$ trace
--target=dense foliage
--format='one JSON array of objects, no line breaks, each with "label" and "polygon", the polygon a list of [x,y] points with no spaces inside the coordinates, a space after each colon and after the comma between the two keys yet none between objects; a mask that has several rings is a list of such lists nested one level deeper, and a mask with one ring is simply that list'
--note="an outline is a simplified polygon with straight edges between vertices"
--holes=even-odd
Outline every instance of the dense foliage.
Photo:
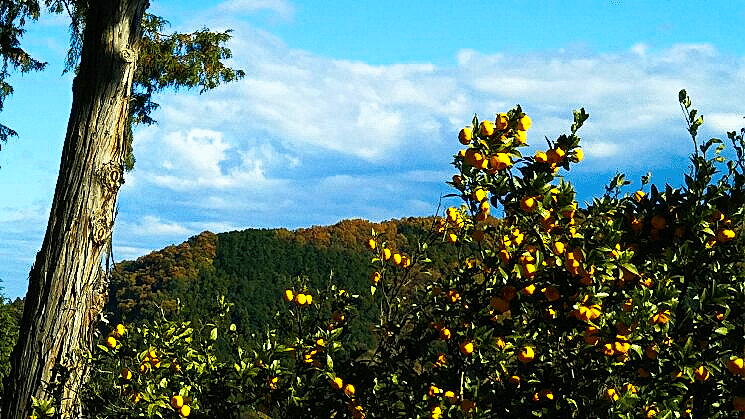
[{"label": "dense foliage", "polygon": [[[370,265],[336,271],[350,277],[365,270],[366,284],[323,278],[330,264],[310,263],[320,253],[284,252],[274,241],[288,241],[288,232],[251,231],[224,238],[232,244],[214,252],[211,266],[201,257],[190,258],[215,276],[198,293],[226,294],[236,299],[218,297],[206,321],[174,320],[154,314],[139,324],[110,324],[93,356],[93,374],[86,398],[91,417],[231,417],[474,418],[479,417],[622,418],[651,417],[745,418],[745,273],[743,269],[743,205],[745,194],[745,131],[727,133],[734,152],[726,154],[723,140],[697,141],[698,129],[703,122],[683,90],[679,98],[695,148],[684,186],[659,188],[642,179],[642,190],[624,191],[629,182],[621,174],[612,179],[603,196],[580,208],[573,187],[559,175],[584,159],[577,132],[588,117],[584,110],[575,111],[572,130],[530,157],[521,155],[532,120],[518,107],[489,121],[476,118],[457,137],[467,147],[454,157],[453,197],[462,202],[413,230],[406,249],[391,230],[373,229],[372,235],[349,235],[367,248]],[[260,285],[275,288],[240,294],[230,278],[248,278],[272,264],[291,267]],[[230,305],[251,296],[270,302],[260,308],[273,314],[266,323],[252,322],[252,314]],[[339,260],[350,265],[356,256],[340,253]],[[313,237],[329,238],[329,251],[335,243],[318,228]],[[498,220],[492,217],[498,208],[504,215]]]}]

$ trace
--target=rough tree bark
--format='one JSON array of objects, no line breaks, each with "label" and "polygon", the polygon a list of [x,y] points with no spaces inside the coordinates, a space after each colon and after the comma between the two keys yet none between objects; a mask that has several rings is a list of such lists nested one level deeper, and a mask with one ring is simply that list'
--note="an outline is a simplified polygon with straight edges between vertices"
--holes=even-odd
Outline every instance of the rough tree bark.
[{"label": "rough tree bark", "polygon": [[101,263],[110,243],[116,210],[116,200],[122,180],[125,151],[125,130],[129,124],[128,109],[141,31],[142,16],[148,4],[148,0],[89,0],[79,71],[73,83],[73,100],[53,203],[44,240],[31,272],[19,340],[13,352],[11,372],[7,378],[1,417],[8,419],[24,419],[30,414],[32,396],[46,400],[61,396],[61,407],[57,413],[58,417],[70,418],[81,416],[78,391],[87,374],[84,353],[89,349],[108,285]]}]

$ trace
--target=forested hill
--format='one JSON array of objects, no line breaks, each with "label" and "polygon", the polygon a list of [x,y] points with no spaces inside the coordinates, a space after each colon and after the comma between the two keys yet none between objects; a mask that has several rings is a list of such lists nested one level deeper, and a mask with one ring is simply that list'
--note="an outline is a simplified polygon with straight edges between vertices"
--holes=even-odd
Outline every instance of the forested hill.
[{"label": "forested hill", "polygon": [[116,264],[113,273],[107,308],[116,321],[123,318],[128,322],[151,317],[163,311],[166,315],[179,315],[188,318],[209,318],[217,296],[224,295],[233,303],[236,320],[249,327],[265,324],[280,301],[281,290],[295,278],[302,275],[307,276],[311,288],[324,288],[330,276],[339,285],[353,291],[369,289],[370,253],[364,246],[373,229],[384,236],[394,250],[406,251],[415,246],[418,238],[430,231],[434,218],[407,218],[377,223],[361,220],[344,220],[332,226],[305,228],[292,231],[285,229],[252,229],[215,234],[207,231],[193,237],[181,244],[169,246],[132,261],[126,261]]}]

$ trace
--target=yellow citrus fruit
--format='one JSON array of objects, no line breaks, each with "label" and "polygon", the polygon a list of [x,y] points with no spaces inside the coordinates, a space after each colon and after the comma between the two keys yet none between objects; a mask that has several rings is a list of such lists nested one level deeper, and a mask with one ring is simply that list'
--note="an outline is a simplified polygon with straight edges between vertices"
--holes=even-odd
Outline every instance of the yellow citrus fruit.
[{"label": "yellow citrus fruit", "polygon": [[506,153],[497,153],[489,157],[488,168],[494,172],[498,171],[503,170],[510,167],[512,163],[510,156]]},{"label": "yellow citrus fruit", "polygon": [[553,243],[553,251],[555,255],[559,256],[563,255],[565,250],[566,250],[566,245],[562,242],[558,241]]},{"label": "yellow citrus fruit", "polygon": [[526,132],[524,131],[517,131],[515,134],[515,140],[516,144],[521,145],[523,145],[527,143],[527,139]]},{"label": "yellow citrus fruit", "polygon": [[441,419],[442,417],[442,408],[438,405],[436,405],[431,407],[431,413],[430,417],[433,419]]},{"label": "yellow citrus fruit", "polygon": [[495,131],[494,126],[490,121],[482,121],[480,125],[480,132],[482,136],[486,136],[488,137],[492,135],[493,135],[494,131]]},{"label": "yellow citrus fruit", "polygon": [[532,124],[531,118],[527,115],[523,115],[518,121],[517,129],[521,131],[525,131],[529,130]]},{"label": "yellow citrus fruit", "polygon": [[726,366],[730,373],[737,375],[745,375],[745,360],[742,358],[734,358],[736,359],[731,359],[727,362]]},{"label": "yellow citrus fruit", "polygon": [[448,340],[450,339],[452,335],[451,331],[447,328],[444,328],[444,327],[439,331],[439,335],[442,340]]},{"label": "yellow citrus fruit", "polygon": [[468,145],[471,142],[472,138],[472,130],[468,128],[464,128],[460,130],[459,135],[459,142],[464,145]]},{"label": "yellow citrus fruit", "polygon": [[538,202],[536,198],[528,196],[529,197],[524,197],[520,202],[520,206],[523,211],[530,213],[534,212],[536,210]]},{"label": "yellow citrus fruit", "polygon": [[469,341],[463,341],[459,347],[462,354],[468,355],[472,354],[474,350],[474,346],[473,342]]},{"label": "yellow citrus fruit", "polygon": [[442,395],[452,404],[456,403],[458,401],[458,397],[456,393],[453,391],[452,390],[448,390]]},{"label": "yellow citrus fruit", "polygon": [[115,328],[114,333],[116,337],[121,337],[125,334],[126,330],[126,327],[122,324],[117,324],[117,325]]},{"label": "yellow citrus fruit", "polygon": [[659,413],[659,409],[653,406],[647,406],[649,407],[645,407],[643,413],[644,411],[645,418],[650,419],[654,417]]},{"label": "yellow citrus fruit", "polygon": [[294,293],[292,290],[288,289],[286,289],[283,296],[284,300],[288,302],[292,302],[294,299],[295,298]]},{"label": "yellow citrus fruit", "polygon": [[566,151],[558,147],[557,148],[549,149],[546,153],[547,158],[547,162],[554,165],[561,163],[566,155]]},{"label": "yellow citrus fruit", "polygon": [[520,362],[524,363],[528,363],[534,360],[535,356],[535,354],[533,348],[526,346],[521,349],[518,355],[518,358]]},{"label": "yellow citrus fruit", "polygon": [[337,390],[339,390],[343,388],[343,382],[342,378],[338,377],[336,377],[332,379],[331,385],[332,389]]},{"label": "yellow citrus fruit", "polygon": [[500,130],[504,130],[507,128],[509,121],[508,115],[504,113],[499,113],[496,115],[496,119],[495,123],[496,129]]},{"label": "yellow citrus fruit", "polygon": [[179,408],[183,406],[184,406],[184,400],[183,396],[179,395],[175,395],[171,397],[170,402],[171,406],[174,408]]},{"label": "yellow citrus fruit", "polygon": [[475,190],[472,194],[473,199],[477,202],[481,202],[486,200],[487,196],[487,192],[484,189],[480,188]]},{"label": "yellow citrus fruit", "polygon": [[355,394],[355,388],[353,384],[347,384],[344,388],[344,392],[346,395],[351,397],[352,396]]},{"label": "yellow citrus fruit", "polygon": [[458,238],[456,234],[452,233],[448,234],[448,241],[453,244],[457,242]]},{"label": "yellow citrus fruit", "polygon": [[701,365],[694,371],[694,378],[699,381],[707,381],[710,377],[711,374],[705,366]]},{"label": "yellow citrus fruit", "polygon": [[372,238],[370,238],[367,243],[367,247],[371,250],[374,250],[376,247],[376,241]]},{"label": "yellow citrus fruit", "polygon": [[572,160],[576,163],[578,163],[582,161],[584,157],[584,151],[580,148],[578,148],[574,150],[574,156]]},{"label": "yellow citrus fruit", "polygon": [[385,249],[383,249],[383,251],[382,255],[384,260],[387,261],[391,258],[392,254],[391,250],[387,248]]},{"label": "yellow citrus fruit", "polygon": [[118,343],[115,337],[113,336],[108,336],[106,340],[106,346],[112,349],[116,348],[116,347]]},{"label": "yellow citrus fruit", "polygon": [[443,391],[436,386],[435,385],[431,385],[428,390],[428,396],[431,397],[435,397],[440,393]]},{"label": "yellow citrus fruit", "polygon": [[397,266],[400,266],[402,262],[402,255],[398,253],[394,253],[392,257],[393,261],[393,264]]},{"label": "yellow citrus fruit", "polygon": [[606,389],[605,396],[609,400],[613,401],[617,401],[620,397],[617,391],[613,388]]},{"label": "yellow citrus fruit", "polygon": [[183,417],[187,417],[190,415],[191,411],[191,407],[188,405],[183,405],[179,410],[179,414]]},{"label": "yellow citrus fruit", "polygon": [[120,374],[123,380],[131,380],[131,379],[133,375],[132,371],[127,368],[125,368],[120,371]]},{"label": "yellow citrus fruit", "polygon": [[736,234],[733,230],[729,229],[720,229],[719,231],[718,229],[716,236],[716,240],[723,243],[728,242],[734,239]]},{"label": "yellow citrus fruit", "polygon": [[537,151],[534,157],[536,162],[539,163],[546,163],[548,160],[546,153],[541,151]]}]

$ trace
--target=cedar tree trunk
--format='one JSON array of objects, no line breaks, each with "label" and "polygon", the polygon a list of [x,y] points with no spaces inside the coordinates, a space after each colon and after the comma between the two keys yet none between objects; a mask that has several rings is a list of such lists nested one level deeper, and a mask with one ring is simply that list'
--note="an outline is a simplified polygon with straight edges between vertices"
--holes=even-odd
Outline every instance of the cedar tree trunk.
[{"label": "cedar tree trunk", "polygon": [[130,121],[128,108],[141,33],[141,21],[149,0],[89,0],[79,69],[73,84],[73,100],[53,203],[44,240],[31,271],[18,343],[13,351],[11,371],[6,380],[2,411],[3,419],[25,419],[31,410],[31,397],[49,400],[56,399],[60,404],[55,417],[76,418],[81,416],[79,390],[87,375],[85,354],[90,348],[108,286],[108,279],[102,267],[102,258],[107,257],[116,213],[116,200],[123,177],[123,165],[125,154],[125,130]]}]

